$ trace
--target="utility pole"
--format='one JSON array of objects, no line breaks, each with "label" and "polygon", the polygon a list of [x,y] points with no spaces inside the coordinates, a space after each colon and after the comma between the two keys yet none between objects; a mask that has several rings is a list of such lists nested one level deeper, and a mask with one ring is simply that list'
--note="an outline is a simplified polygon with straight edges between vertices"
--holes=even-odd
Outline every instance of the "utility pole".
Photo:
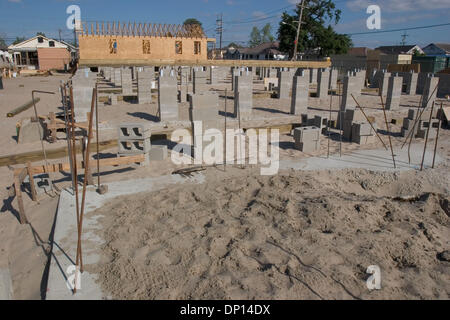
[{"label": "utility pole", "polygon": [[404,34],[401,35],[402,41],[401,40],[401,45],[404,46],[406,45],[406,38],[409,36],[406,32],[405,30]]},{"label": "utility pole", "polygon": [[222,48],[223,30],[223,15],[221,12],[220,17],[219,15],[216,21],[217,25],[216,33],[217,32],[219,35],[219,39],[220,55],[222,52]]},{"label": "utility pole", "polygon": [[74,34],[74,46],[77,47],[77,40],[76,35],[77,29],[76,31],[77,27],[77,22],[74,18],[74,30],[73,28]]},{"label": "utility pole", "polygon": [[61,34],[62,30],[61,29],[57,30],[59,31],[59,41],[61,42],[62,41]]},{"label": "utility pole", "polygon": [[298,44],[300,32],[302,22],[302,18],[303,14],[304,4],[305,0],[302,0],[301,2],[301,6],[299,18],[298,24],[296,37],[295,42],[294,54],[292,60],[294,61],[298,60],[297,59]]}]

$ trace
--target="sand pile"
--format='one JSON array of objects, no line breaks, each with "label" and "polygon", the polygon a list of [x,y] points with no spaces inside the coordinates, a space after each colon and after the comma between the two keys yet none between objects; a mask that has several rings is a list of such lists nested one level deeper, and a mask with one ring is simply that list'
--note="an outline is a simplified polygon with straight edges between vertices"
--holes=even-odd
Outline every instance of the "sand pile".
[{"label": "sand pile", "polygon": [[[448,254],[449,242],[448,182],[450,178],[446,170],[429,172],[377,173],[360,170],[345,170],[332,172],[285,172],[275,177],[264,177],[255,175],[230,177],[223,180],[210,174],[206,183],[189,187],[176,187],[162,191],[120,198],[92,214],[102,216],[102,236],[106,241],[101,264],[89,266],[89,271],[99,273],[101,286],[106,294],[119,299],[364,299],[449,298],[450,287]],[[366,268],[370,265],[379,265],[382,273],[382,289],[369,292],[366,286]]]}]

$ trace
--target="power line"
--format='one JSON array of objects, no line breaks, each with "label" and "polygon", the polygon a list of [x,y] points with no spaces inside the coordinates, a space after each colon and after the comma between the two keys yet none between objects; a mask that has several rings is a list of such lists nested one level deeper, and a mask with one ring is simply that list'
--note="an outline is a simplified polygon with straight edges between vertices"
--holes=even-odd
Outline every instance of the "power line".
[{"label": "power line", "polygon": [[373,34],[384,33],[397,32],[402,31],[413,30],[422,29],[433,28],[437,27],[446,26],[450,25],[450,23],[446,23],[442,24],[438,24],[434,25],[422,26],[406,28],[393,29],[389,30],[384,30],[367,32],[363,32],[347,34],[348,36],[359,35]]},{"label": "power line", "polygon": [[[278,14],[276,15],[265,17],[247,20],[236,20],[227,22],[225,21],[224,23],[232,25],[237,24],[244,24],[256,22],[269,19],[271,18],[278,17]],[[277,12],[290,8],[298,6],[295,4],[293,4],[282,8],[276,9],[262,14],[265,15],[266,15]]]}]

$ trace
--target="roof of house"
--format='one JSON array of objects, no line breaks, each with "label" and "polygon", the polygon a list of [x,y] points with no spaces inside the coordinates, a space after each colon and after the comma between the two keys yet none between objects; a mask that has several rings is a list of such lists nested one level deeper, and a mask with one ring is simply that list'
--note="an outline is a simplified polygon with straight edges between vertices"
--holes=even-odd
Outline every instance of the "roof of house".
[{"label": "roof of house", "polygon": [[229,52],[233,54],[236,50],[237,51],[242,54],[254,55],[267,54],[281,54],[281,51],[279,51],[279,42],[267,42],[251,48],[240,48],[232,49],[230,48]]},{"label": "roof of house", "polygon": [[367,56],[367,53],[370,48],[364,47],[353,47],[348,50],[347,54],[357,56]]},{"label": "roof of house", "polygon": [[417,45],[399,45],[395,46],[381,46],[375,49],[385,54],[407,54],[413,49],[417,47]]},{"label": "roof of house", "polygon": [[[31,38],[17,44],[8,46],[8,49],[13,50],[25,50],[41,48],[48,48],[49,46],[49,42],[52,41],[54,42],[54,48],[67,48],[70,46],[69,45],[59,41],[43,36],[36,36]],[[38,42],[37,38],[43,38],[43,42],[41,43]]]},{"label": "roof of house", "polygon": [[450,43],[433,43],[428,46],[434,45],[439,48],[443,50],[448,54],[450,53]]}]

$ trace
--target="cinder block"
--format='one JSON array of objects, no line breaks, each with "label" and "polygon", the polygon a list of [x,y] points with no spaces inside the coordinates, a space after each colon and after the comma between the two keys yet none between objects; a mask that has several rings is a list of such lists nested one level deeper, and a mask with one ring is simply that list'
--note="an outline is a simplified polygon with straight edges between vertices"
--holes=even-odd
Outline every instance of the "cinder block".
[{"label": "cinder block", "polygon": [[370,124],[366,122],[354,122],[352,125],[352,136],[357,137],[362,136],[366,136],[374,134],[374,132]]},{"label": "cinder block", "polygon": [[118,135],[119,139],[123,140],[127,140],[147,139],[151,137],[151,131],[149,125],[144,123],[127,123],[123,124],[119,125]]},{"label": "cinder block", "polygon": [[351,121],[364,121],[365,119],[365,118],[362,112],[358,109],[346,109],[345,112],[344,120]]},{"label": "cinder block", "polygon": [[300,142],[315,141],[320,140],[320,129],[317,127],[311,126],[307,126],[309,127],[299,127],[294,129],[294,138],[296,142]]},{"label": "cinder block", "polygon": [[149,152],[149,160],[152,161],[163,161],[167,159],[168,157],[168,151],[167,146],[153,145],[152,144],[151,149]]},{"label": "cinder block", "polygon": [[357,143],[361,145],[366,144],[370,144],[375,143],[377,139],[376,135],[369,135],[371,136],[366,136],[352,137],[352,142]]},{"label": "cinder block", "polygon": [[320,140],[316,140],[318,141],[300,142],[295,142],[295,148],[303,152],[310,153],[310,152],[314,152],[320,150]]},{"label": "cinder block", "polygon": [[119,147],[119,154],[140,154],[147,153],[150,151],[151,147],[150,138],[146,139],[144,139],[134,140],[129,139],[123,140],[119,139],[118,143]]},{"label": "cinder block", "polygon": [[118,101],[117,100],[117,96],[113,94],[109,96],[109,101],[110,105],[117,105]]},{"label": "cinder block", "polygon": [[344,139],[351,141],[352,135],[352,121],[348,120],[344,120],[346,121],[343,121],[343,135],[342,135]]}]

